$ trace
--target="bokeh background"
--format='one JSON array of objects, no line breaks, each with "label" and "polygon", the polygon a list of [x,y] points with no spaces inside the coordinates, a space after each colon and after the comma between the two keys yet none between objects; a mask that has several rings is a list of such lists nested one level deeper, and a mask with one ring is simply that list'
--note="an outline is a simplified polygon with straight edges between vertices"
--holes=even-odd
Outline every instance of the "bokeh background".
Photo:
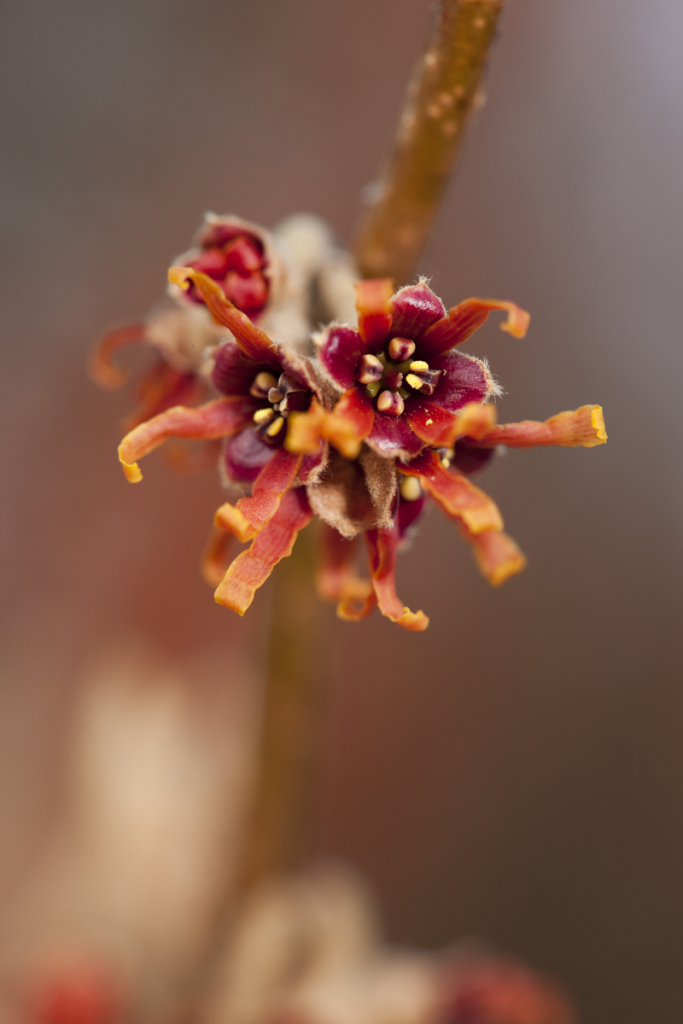
[{"label": "bokeh background", "polygon": [[[380,893],[391,939],[434,947],[460,936],[478,935],[556,975],[576,994],[585,1024],[677,1024],[683,1017],[683,919],[680,455],[681,307],[681,7],[675,0],[509,0],[479,114],[422,268],[448,306],[473,293],[513,299],[532,312],[531,334],[520,343],[487,325],[469,348],[488,357],[505,390],[500,419],[539,418],[589,402],[603,403],[610,443],[597,449],[510,451],[483,478],[531,564],[500,592],[489,592],[451,526],[434,512],[398,568],[401,596],[433,617],[427,635],[406,634],[377,617],[356,627],[339,622],[333,634],[317,850],[347,857],[368,874]],[[234,212],[267,225],[304,208],[328,219],[343,242],[350,240],[363,188],[373,178],[388,143],[427,21],[427,0],[263,0],[98,0],[3,2],[3,38],[3,484],[2,895],[8,898],[21,881],[59,813],[61,759],[81,681],[98,650],[133,635],[178,663],[210,648],[226,655],[254,628],[215,606],[197,571],[197,556],[220,491],[214,477],[174,478],[159,460],[151,460],[142,488],[126,485],[114,452],[129,396],[100,394],[83,373],[87,347],[105,324],[143,315],[161,294],[169,260],[186,247],[203,211]]]}]

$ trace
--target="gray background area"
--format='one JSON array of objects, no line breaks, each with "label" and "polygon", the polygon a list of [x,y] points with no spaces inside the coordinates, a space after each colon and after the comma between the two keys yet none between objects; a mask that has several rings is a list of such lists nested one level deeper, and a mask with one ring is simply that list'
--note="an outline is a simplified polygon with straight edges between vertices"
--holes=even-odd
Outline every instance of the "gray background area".
[{"label": "gray background area", "polygon": [[[682,1019],[680,564],[681,210],[681,8],[677,0],[509,0],[486,97],[422,268],[448,306],[471,294],[513,299],[532,312],[531,334],[520,343],[487,325],[468,348],[488,357],[505,390],[500,419],[540,418],[593,401],[604,405],[610,441],[600,449],[510,452],[482,478],[530,560],[527,572],[499,592],[489,592],[450,525],[433,512],[399,567],[399,593],[433,618],[427,635],[408,635],[379,618],[335,628],[318,849],[345,855],[367,871],[381,894],[391,939],[436,946],[462,935],[480,935],[562,978],[577,995],[586,1024],[678,1024]],[[3,4],[3,448],[4,642],[2,706],[3,892],[17,885],[57,807],[60,747],[82,667],[98,646],[133,632],[179,659],[205,645],[236,643],[249,627],[216,607],[196,572],[197,555],[220,492],[214,477],[176,479],[151,459],[143,488],[126,486],[113,453],[129,397],[100,394],[83,375],[86,347],[104,324],[142,315],[161,293],[170,257],[184,249],[204,209],[238,213],[267,225],[304,208],[328,218],[343,241],[351,237],[361,193],[384,154],[426,23],[426,0],[292,0],[249,3],[232,0],[26,0]]]}]

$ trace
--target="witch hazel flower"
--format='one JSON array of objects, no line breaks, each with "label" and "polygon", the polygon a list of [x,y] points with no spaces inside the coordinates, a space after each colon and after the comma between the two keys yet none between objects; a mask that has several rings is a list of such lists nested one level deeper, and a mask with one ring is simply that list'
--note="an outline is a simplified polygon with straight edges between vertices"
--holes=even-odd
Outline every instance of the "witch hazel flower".
[{"label": "witch hazel flower", "polygon": [[[251,486],[251,492],[234,505],[226,501],[216,512],[216,526],[243,542],[254,542],[229,565],[215,594],[216,601],[243,615],[255,594],[280,559],[290,554],[299,531],[310,522],[313,514],[307,500],[306,485],[314,485],[326,468],[329,448],[323,439],[311,454],[291,453],[284,445],[290,412],[307,410],[312,400],[329,404],[329,390],[311,361],[283,343],[275,343],[226,297],[222,288],[204,273],[188,267],[172,267],[168,275],[172,283],[181,288],[188,284],[198,289],[216,322],[230,331],[232,335],[216,351],[211,383],[222,396],[196,408],[176,406],[135,427],[119,445],[119,457],[128,481],[137,482],[143,478],[137,461],[172,437],[224,441],[223,470],[228,482]],[[227,552],[221,532],[205,553],[210,575],[218,574]]]},{"label": "witch hazel flower", "polygon": [[[314,217],[289,218],[293,222],[272,233],[239,217],[207,214],[196,236],[194,246],[173,262],[203,272],[218,286],[229,301],[252,320],[269,330],[272,322],[277,322],[278,336],[298,344],[307,334],[308,277],[323,259],[332,242],[325,224]],[[116,390],[127,380],[127,374],[115,361],[120,349],[135,344],[145,344],[156,350],[157,360],[136,387],[139,408],[126,420],[130,428],[175,405],[199,403],[209,394],[213,350],[231,335],[229,329],[213,320],[199,291],[191,282],[187,290],[169,281],[167,301],[156,307],[144,321],[114,328],[105,334],[91,354],[90,374],[105,389]]]},{"label": "witch hazel flower", "polygon": [[[448,311],[423,279],[394,293],[390,279],[362,281],[357,286],[358,329],[335,323],[318,335],[319,361],[340,396],[331,414],[314,401],[306,414],[293,418],[287,442],[291,451],[309,452],[324,437],[349,459],[363,460],[370,453],[386,463],[386,475],[396,480],[397,495],[390,523],[378,523],[365,531],[374,598],[383,614],[406,629],[423,630],[429,622],[423,612],[413,613],[397,598],[394,583],[396,553],[426,507],[427,496],[457,525],[463,538],[472,546],[480,571],[496,587],[523,569],[526,560],[515,542],[503,532],[503,519],[494,501],[467,478],[487,465],[498,446],[525,448],[546,445],[593,447],[607,440],[601,406],[590,405],[538,422],[496,425],[495,408],[489,401],[499,391],[485,362],[454,350],[472,336],[494,310],[508,313],[501,328],[519,339],[526,334],[530,315],[512,302],[469,298]],[[341,618],[361,617],[371,609],[372,599],[359,606],[350,596],[359,588],[352,570],[357,552],[331,537],[319,588],[331,599],[338,593]]]}]

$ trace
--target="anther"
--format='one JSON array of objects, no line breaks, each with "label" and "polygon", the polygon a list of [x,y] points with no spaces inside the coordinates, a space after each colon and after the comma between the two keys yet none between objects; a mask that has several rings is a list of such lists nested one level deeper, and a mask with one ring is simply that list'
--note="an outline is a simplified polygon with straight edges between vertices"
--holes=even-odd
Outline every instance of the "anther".
[{"label": "anther", "polygon": [[415,360],[410,363],[409,369],[413,372],[423,372],[429,370],[429,366],[427,362],[423,360]]},{"label": "anther", "polygon": [[266,398],[270,389],[274,387],[277,382],[275,377],[271,374],[265,371],[261,371],[256,376],[250,388],[250,394],[255,397],[260,398]]},{"label": "anther", "polygon": [[272,438],[278,434],[285,422],[283,417],[279,416],[268,427],[266,431],[267,435]]},{"label": "anther", "polygon": [[411,340],[399,337],[395,337],[389,342],[388,350],[390,357],[397,362],[402,362],[408,359],[414,354],[416,347],[415,343]]},{"label": "anther", "polygon": [[357,379],[361,384],[367,384],[372,383],[381,379],[383,371],[383,367],[381,362],[375,355],[364,355],[360,361]]},{"label": "anther", "polygon": [[273,386],[269,390],[267,396],[269,401],[274,404],[282,400],[285,396],[285,392],[279,388]]},{"label": "anther", "polygon": [[400,395],[391,391],[386,390],[381,392],[377,400],[377,409],[381,412],[396,416],[400,416],[404,410],[404,402]]},{"label": "anther", "polygon": [[260,425],[270,421],[274,415],[274,410],[271,408],[264,408],[256,411],[253,416],[254,422]]},{"label": "anther", "polygon": [[422,490],[419,480],[415,477],[407,476],[403,476],[399,485],[401,497],[407,501],[415,501],[421,496]]},{"label": "anther", "polygon": [[422,387],[423,382],[418,376],[413,373],[409,373],[405,379],[406,383],[412,388],[418,390]]}]

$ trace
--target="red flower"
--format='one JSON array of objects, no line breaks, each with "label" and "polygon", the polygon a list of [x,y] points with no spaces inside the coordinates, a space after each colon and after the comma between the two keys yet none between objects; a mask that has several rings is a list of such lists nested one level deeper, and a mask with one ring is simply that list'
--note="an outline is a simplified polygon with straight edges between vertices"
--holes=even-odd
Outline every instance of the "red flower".
[{"label": "red flower", "polygon": [[[225,439],[224,473],[231,482],[252,485],[252,493],[234,504],[225,503],[216,512],[216,525],[245,542],[253,539],[252,547],[234,560],[216,592],[216,600],[243,615],[253,599],[256,589],[266,580],[275,564],[290,551],[298,533],[312,518],[305,490],[296,486],[316,483],[327,462],[327,444],[321,440],[315,452],[304,455],[289,452],[284,446],[289,412],[306,410],[314,397],[323,403],[326,394],[311,362],[283,344],[275,344],[225,297],[221,287],[201,272],[176,266],[169,271],[169,279],[181,288],[186,280],[199,289],[215,321],[230,331],[233,339],[225,341],[216,351],[211,381],[222,397],[195,408],[176,406],[135,427],[121,442],[118,456],[131,483],[143,479],[136,461],[173,437],[208,440]],[[215,538],[206,553],[206,574],[215,577],[223,545]]]},{"label": "red flower", "polygon": [[[118,350],[131,344],[147,343],[157,351],[157,358],[151,369],[137,385],[138,408],[125,423],[129,429],[176,405],[200,402],[209,393],[206,378],[206,353],[226,338],[225,326],[216,324],[207,314],[201,294],[191,281],[188,291],[173,283],[168,284],[171,301],[154,310],[144,322],[125,325],[107,332],[92,351],[90,362],[90,374],[97,383],[110,390],[121,387],[128,375],[112,361]],[[284,279],[284,266],[267,231],[235,217],[219,217],[210,213],[197,234],[196,246],[175,261],[205,272],[222,290],[224,295],[253,321],[261,319],[279,293]]]},{"label": "red flower", "polygon": [[327,419],[326,435],[351,458],[363,440],[382,457],[414,458],[427,445],[442,444],[455,424],[457,412],[470,402],[484,402],[497,390],[485,362],[452,350],[469,338],[493,310],[504,309],[509,314],[502,328],[517,337],[525,336],[529,315],[512,303],[469,298],[448,312],[424,280],[393,293],[392,283],[388,278],[361,282],[357,286],[358,329],[335,325],[327,329],[319,340],[319,360],[342,394],[333,416]]},{"label": "red flower", "polygon": [[[274,278],[279,279],[281,272],[281,262],[275,253],[270,237],[256,225],[233,216],[221,217],[209,213],[197,235],[195,246],[177,258],[174,263],[202,272],[218,284],[226,298],[256,322],[268,303]],[[181,301],[204,305],[201,291],[191,281],[185,290],[171,283],[170,293]]]}]

